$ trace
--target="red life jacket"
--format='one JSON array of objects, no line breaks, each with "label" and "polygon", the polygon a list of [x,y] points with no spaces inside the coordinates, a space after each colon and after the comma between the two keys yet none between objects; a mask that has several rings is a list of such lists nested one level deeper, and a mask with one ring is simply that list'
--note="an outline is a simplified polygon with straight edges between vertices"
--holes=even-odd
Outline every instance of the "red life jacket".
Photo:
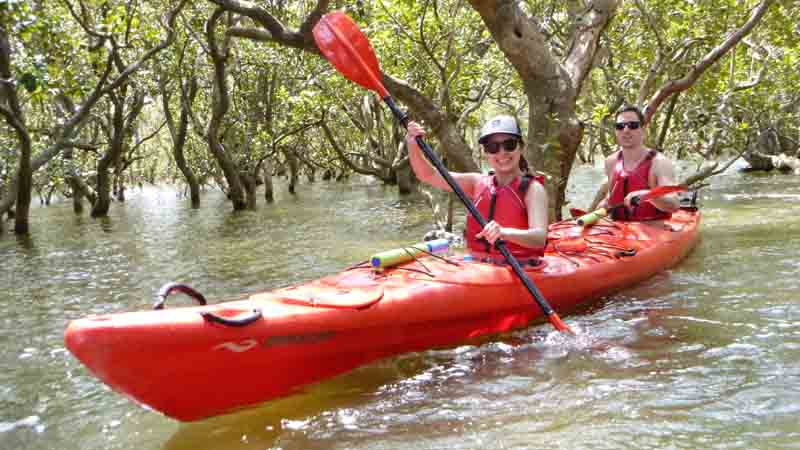
[{"label": "red life jacket", "polygon": [[[618,154],[618,160],[615,166],[611,182],[611,191],[608,202],[613,205],[623,203],[626,195],[630,192],[638,190],[648,190],[652,188],[649,184],[649,176],[653,160],[656,155],[656,150],[651,150],[643,160],[630,172],[625,170],[622,150]],[[611,211],[611,216],[614,220],[627,221],[640,221],[666,219],[671,217],[671,213],[660,210],[650,203],[646,202],[629,209],[623,206]]]},{"label": "red life jacket", "polygon": [[[526,175],[517,178],[507,185],[498,187],[494,176],[489,175],[481,178],[476,187],[477,194],[472,201],[475,207],[488,222],[493,220],[504,227],[523,229],[529,228],[527,207],[525,201],[525,196],[530,185],[531,178],[543,185],[544,177]],[[487,241],[474,237],[483,229],[470,214],[467,218],[465,233],[465,238],[468,247],[473,254],[484,255],[491,259],[502,260],[503,256],[497,249],[489,245]],[[526,247],[510,242],[506,242],[506,247],[517,259],[524,260],[544,256],[544,248],[534,248]]]}]

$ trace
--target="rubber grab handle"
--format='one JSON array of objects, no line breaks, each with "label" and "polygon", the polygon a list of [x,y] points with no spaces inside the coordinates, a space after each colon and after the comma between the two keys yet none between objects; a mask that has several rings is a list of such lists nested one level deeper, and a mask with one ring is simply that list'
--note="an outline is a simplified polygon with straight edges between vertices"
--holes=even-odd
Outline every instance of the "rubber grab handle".
[{"label": "rubber grab handle", "polygon": [[155,310],[160,310],[164,308],[167,297],[174,292],[178,292],[183,293],[195,300],[199,305],[206,305],[207,302],[204,296],[195,290],[189,285],[172,282],[168,282],[160,288],[156,296],[156,301],[152,308]]},{"label": "rubber grab handle", "polygon": [[204,320],[226,326],[233,327],[242,327],[250,324],[260,319],[263,315],[261,309],[257,308],[253,308],[248,314],[235,318],[228,318],[214,314],[210,312],[202,312],[201,315]]}]

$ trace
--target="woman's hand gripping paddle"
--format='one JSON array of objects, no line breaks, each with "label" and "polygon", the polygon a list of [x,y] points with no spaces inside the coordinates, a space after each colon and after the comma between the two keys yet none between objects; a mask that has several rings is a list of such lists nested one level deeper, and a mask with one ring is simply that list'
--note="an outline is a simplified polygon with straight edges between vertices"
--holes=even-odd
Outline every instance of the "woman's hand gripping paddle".
[{"label": "woman's hand gripping paddle", "polygon": [[[408,118],[398,107],[381,82],[381,74],[378,61],[367,38],[353,21],[341,11],[325,14],[313,28],[313,34],[318,47],[323,55],[342,75],[361,86],[378,93],[404,127],[408,125]],[[557,330],[574,334],[549,305],[540,292],[502,241],[497,241],[495,245],[520,279],[550,322]],[[483,228],[487,222],[455,181],[442,163],[420,136],[416,136],[416,141],[426,156],[480,225]]]},{"label": "woman's hand gripping paddle", "polygon": [[[610,212],[617,208],[624,207],[624,203],[619,203],[606,208],[601,208],[589,213],[574,208],[570,210],[572,216],[575,217],[577,216],[576,223],[581,226],[589,226],[595,223],[600,219],[607,216]],[[669,185],[665,186],[659,186],[652,189],[646,193],[639,196],[632,197],[631,202],[632,206],[637,206],[643,202],[653,199],[658,198],[671,193],[687,191],[687,187],[682,185]]]}]

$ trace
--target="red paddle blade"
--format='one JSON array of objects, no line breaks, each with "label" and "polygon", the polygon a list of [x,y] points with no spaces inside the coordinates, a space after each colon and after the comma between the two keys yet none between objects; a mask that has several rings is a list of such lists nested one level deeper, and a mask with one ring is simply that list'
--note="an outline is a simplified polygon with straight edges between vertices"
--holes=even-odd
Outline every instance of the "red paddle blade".
[{"label": "red paddle blade", "polygon": [[354,22],[345,14],[341,11],[335,11],[323,16],[313,28],[313,34],[315,41],[323,56],[343,75],[350,80],[368,89],[376,92],[383,98],[389,96],[388,92],[382,84],[379,64],[375,54],[367,38]]},{"label": "red paddle blade", "polygon": [[570,208],[569,212],[572,218],[577,218],[582,216],[588,214],[586,211],[576,208]]},{"label": "red paddle blade", "polygon": [[678,192],[682,192],[687,190],[687,187],[682,185],[671,185],[669,186],[661,186],[651,189],[648,193],[641,196],[639,200],[640,203],[645,201],[663,196],[671,193]]},{"label": "red paddle blade", "polygon": [[557,331],[561,332],[565,332],[574,336],[575,334],[573,330],[567,326],[554,311],[548,318],[550,322]]}]

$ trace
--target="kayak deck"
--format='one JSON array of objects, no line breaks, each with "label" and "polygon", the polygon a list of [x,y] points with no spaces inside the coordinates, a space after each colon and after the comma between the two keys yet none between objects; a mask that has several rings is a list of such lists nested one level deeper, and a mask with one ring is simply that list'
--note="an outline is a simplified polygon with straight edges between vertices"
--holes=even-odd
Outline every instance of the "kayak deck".
[{"label": "kayak deck", "polygon": [[[464,261],[461,257],[437,258],[428,256],[378,272],[366,264],[308,283],[250,295],[247,299],[210,305],[95,316],[70,322],[64,338],[69,350],[102,381],[139,402],[179,420],[196,420],[261,403],[375,360],[407,352],[454,345],[483,336],[510,331],[545,320],[540,310],[508,265]],[[585,229],[567,221],[550,225],[547,250],[539,265],[525,269],[554,310],[564,314],[587,302],[637,283],[680,262],[693,248],[699,237],[699,212],[681,210],[661,224],[621,223],[606,221]]]}]

